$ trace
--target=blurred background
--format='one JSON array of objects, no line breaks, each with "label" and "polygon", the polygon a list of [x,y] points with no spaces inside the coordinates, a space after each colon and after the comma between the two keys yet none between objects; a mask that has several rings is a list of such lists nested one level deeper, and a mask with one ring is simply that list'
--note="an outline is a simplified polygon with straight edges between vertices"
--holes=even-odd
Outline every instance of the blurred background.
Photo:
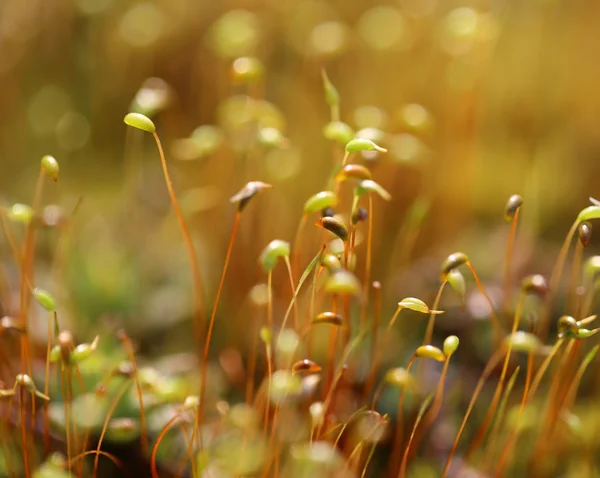
[{"label": "blurred background", "polygon": [[[60,181],[44,184],[44,204],[57,204],[67,217],[77,208],[68,228],[40,232],[36,281],[59,296],[64,321],[83,339],[122,326],[135,338],[146,358],[191,349],[191,285],[186,253],[168,197],[153,138],[123,125],[123,116],[131,110],[150,112],[164,145],[174,185],[197,247],[209,305],[214,297],[235,212],[228,199],[249,180],[262,180],[275,186],[255,199],[243,215],[217,320],[215,352],[229,345],[246,350],[263,289],[254,287],[267,280],[256,260],[271,239],[293,240],[306,198],[326,188],[333,162],[344,148],[324,136],[324,127],[332,118],[323,93],[323,68],[341,95],[341,121],[376,138],[389,153],[356,157],[393,196],[390,204],[375,198],[373,278],[382,282],[384,317],[392,313],[398,299],[414,295],[430,303],[438,286],[440,262],[452,251],[465,251],[486,281],[491,297],[498,297],[508,225],[503,219],[504,204],[511,194],[522,194],[524,202],[515,260],[515,278],[552,269],[558,247],[575,216],[598,191],[600,140],[600,63],[598,57],[600,5],[597,1],[507,0],[471,1],[463,0],[221,0],[1,0],[0,5],[0,183],[3,204],[31,203],[41,155],[52,154],[61,163]],[[301,236],[300,260],[303,267],[318,250],[321,237],[309,222]],[[280,318],[290,298],[285,270],[275,270],[275,315]],[[244,81],[246,56],[263,64],[252,81]],[[275,145],[256,134],[276,132],[287,139]],[[479,300],[474,296],[469,311],[477,317]],[[40,312],[40,337],[44,337],[46,316]],[[18,270],[7,261],[5,278]],[[364,244],[357,249],[361,269]]]}]

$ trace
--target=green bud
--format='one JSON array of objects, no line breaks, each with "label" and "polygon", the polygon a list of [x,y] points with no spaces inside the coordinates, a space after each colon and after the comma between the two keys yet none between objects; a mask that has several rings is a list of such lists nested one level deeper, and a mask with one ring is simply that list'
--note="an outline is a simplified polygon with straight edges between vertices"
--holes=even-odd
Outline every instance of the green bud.
[{"label": "green bud", "polygon": [[435,310],[431,310],[422,300],[415,298],[409,297],[401,300],[398,304],[399,308],[407,309],[424,314],[443,314],[444,311]]},{"label": "green bud", "polygon": [[273,240],[265,247],[260,256],[259,261],[262,267],[263,271],[267,273],[272,271],[276,266],[279,257],[289,257],[290,253],[290,245],[288,242],[281,240]]},{"label": "green bud", "polygon": [[447,358],[454,354],[457,349],[459,345],[459,339],[456,335],[452,335],[448,337],[444,340],[443,347],[443,351]]},{"label": "green bud", "polygon": [[579,339],[583,339],[588,338],[594,335],[600,331],[600,328],[598,328],[591,330],[583,328],[581,328],[575,332],[574,336]]},{"label": "green bud", "polygon": [[91,344],[85,343],[77,345],[71,353],[70,356],[70,361],[75,364],[79,364],[86,359],[96,350],[99,339],[98,335]]},{"label": "green bud", "polygon": [[48,291],[38,288],[34,288],[32,292],[35,300],[45,309],[50,312],[56,311],[56,303],[54,298]]},{"label": "green bud", "polygon": [[35,212],[30,206],[23,204],[16,203],[7,210],[7,215],[10,221],[18,223],[29,224],[34,216]]},{"label": "green bud", "polygon": [[54,345],[50,351],[49,360],[52,363],[58,362],[61,358],[61,349],[59,345]]},{"label": "green bud", "polygon": [[27,391],[30,393],[34,393],[38,390],[37,389],[33,381],[29,375],[24,374],[20,374],[16,376],[16,378],[15,383],[20,386],[21,386]]},{"label": "green bud", "polygon": [[41,160],[41,167],[45,172],[52,180],[57,181],[59,176],[59,165],[57,161],[54,157],[48,155],[44,155]]},{"label": "green bud", "polygon": [[268,327],[264,326],[260,328],[260,337],[263,343],[267,345],[271,344],[272,338],[272,333],[271,331]]},{"label": "green bud", "polygon": [[360,284],[358,280],[351,272],[345,270],[341,270],[332,274],[328,279],[325,285],[325,291],[329,294],[352,295],[358,295],[360,292]]},{"label": "green bud", "polygon": [[240,191],[230,198],[230,203],[238,203],[238,211],[242,212],[252,198],[261,191],[273,187],[269,184],[265,183],[261,181],[251,181],[246,184]]},{"label": "green bud", "polygon": [[195,409],[199,407],[200,401],[198,396],[187,396],[185,400],[183,406],[184,410],[191,410]]},{"label": "green bud", "polygon": [[518,331],[506,337],[504,343],[505,348],[511,345],[513,350],[517,352],[531,353],[535,353],[541,350],[542,344],[538,337],[536,335],[522,331]]},{"label": "green bud", "polygon": [[365,151],[369,151],[376,150],[383,153],[387,152],[387,149],[381,147],[376,144],[372,141],[367,139],[359,138],[354,138],[346,144],[346,152],[351,153]]},{"label": "green bud", "polygon": [[425,358],[429,358],[439,362],[445,362],[447,358],[445,354],[439,348],[429,345],[422,345],[416,349],[415,356]]},{"label": "green bud", "polygon": [[128,113],[124,118],[125,124],[134,128],[139,129],[151,133],[155,133],[156,129],[154,123],[146,116],[140,113]]},{"label": "green bud", "polygon": [[322,74],[325,97],[326,101],[329,106],[335,107],[339,106],[340,102],[340,97],[338,92],[334,85],[331,82],[325,70],[322,70]]},{"label": "green bud", "polygon": [[278,129],[271,127],[265,127],[258,130],[257,137],[258,142],[263,146],[269,148],[278,147],[282,147],[286,145],[287,140]]},{"label": "green bud", "polygon": [[315,225],[329,231],[338,237],[345,242],[348,240],[348,229],[346,225],[339,219],[335,217],[323,217],[316,222]]},{"label": "green bud", "polygon": [[446,276],[446,280],[452,288],[459,296],[464,307],[464,305],[466,294],[466,284],[465,279],[462,273],[457,269],[451,269]]},{"label": "green bud", "polygon": [[354,130],[347,124],[341,121],[332,121],[324,126],[323,130],[323,134],[326,139],[345,145],[354,138]]},{"label": "green bud", "polygon": [[336,206],[338,202],[338,199],[334,192],[328,191],[322,191],[312,196],[305,202],[304,207],[304,213],[307,214],[313,213],[324,209]]},{"label": "green bud", "polygon": [[582,210],[579,214],[577,220],[579,222],[581,222],[600,218],[600,205],[592,205]]},{"label": "green bud", "polygon": [[504,213],[504,217],[506,221],[512,221],[516,213],[520,208],[523,202],[522,196],[515,194],[510,197],[507,202],[505,208]]},{"label": "green bud", "polygon": [[239,57],[232,63],[231,76],[233,82],[239,84],[255,83],[264,76],[264,67],[261,61],[254,57]]},{"label": "green bud", "polygon": [[331,273],[338,271],[343,269],[341,262],[338,257],[332,254],[326,254],[322,256],[321,265]]},{"label": "green bud", "polygon": [[387,384],[397,388],[407,387],[412,389],[416,389],[416,386],[414,378],[405,368],[400,367],[396,368],[390,369],[386,372],[384,379]]},{"label": "green bud", "polygon": [[355,190],[355,194],[358,196],[373,192],[377,193],[381,198],[387,201],[391,200],[391,194],[375,181],[368,179],[360,182],[360,183]]}]

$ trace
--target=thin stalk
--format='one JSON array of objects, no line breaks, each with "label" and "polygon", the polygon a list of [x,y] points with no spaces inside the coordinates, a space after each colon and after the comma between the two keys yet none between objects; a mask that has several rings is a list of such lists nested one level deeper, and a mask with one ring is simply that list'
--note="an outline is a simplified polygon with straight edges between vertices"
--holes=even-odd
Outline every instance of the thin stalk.
[{"label": "thin stalk", "polygon": [[580,277],[583,252],[584,247],[580,241],[577,241],[573,258],[571,271],[569,279],[567,305],[566,310],[570,310],[577,311],[573,314],[578,320],[583,317],[581,308],[581,304],[578,300],[577,290],[579,277]]},{"label": "thin stalk", "polygon": [[[403,422],[404,408],[405,386],[401,386],[400,395],[398,402],[396,416],[396,428],[392,445],[392,455],[390,461],[390,474],[398,467],[398,463],[400,459],[401,448],[403,440],[403,430],[404,424]],[[414,354],[407,365],[406,371],[408,375],[416,357]]]},{"label": "thin stalk", "polygon": [[235,217],[224,264],[218,288],[209,323],[201,365],[201,383],[198,420],[202,425],[204,417],[206,393],[206,383],[208,360],[211,340],[219,301],[227,271],[234,242],[240,221],[241,213],[238,209]]},{"label": "thin stalk", "polygon": [[372,197],[370,193],[368,196],[368,219],[367,246],[365,262],[365,275],[363,285],[363,300],[360,318],[360,324],[361,328],[365,326],[367,311],[369,300],[370,282],[372,262],[372,247],[373,225],[373,214]]},{"label": "thin stalk", "polygon": [[490,310],[490,317],[494,331],[494,336],[495,342],[498,346],[500,344],[503,336],[503,328],[501,323],[495,311],[494,305],[491,299],[485,290],[473,266],[470,261],[466,263],[470,270],[475,280],[477,286],[480,292],[484,297],[488,303]]},{"label": "thin stalk", "polygon": [[551,313],[552,304],[558,289],[558,288],[570,246],[570,245],[579,225],[579,221],[576,219],[572,225],[567,235],[557,258],[549,283],[549,287],[545,298],[540,316],[538,334],[542,341],[546,340],[548,333],[549,324]]},{"label": "thin stalk", "polygon": [[137,371],[135,356],[132,343],[126,333],[123,330],[119,335],[119,337],[125,347],[129,360],[132,365],[132,372],[135,383],[139,406],[140,406],[140,423],[141,445],[142,453],[145,455],[148,450],[148,441],[146,419],[143,401],[143,394]]},{"label": "thin stalk", "polygon": [[[502,392],[507,373],[512,350],[512,341],[509,341],[506,349],[506,353],[500,378],[497,384],[492,400],[485,417],[474,438],[471,442],[466,452],[465,457],[468,462],[474,451],[478,449],[484,439],[488,429],[494,417]],[[511,336],[516,333],[521,318],[526,292],[521,292],[514,318],[511,331]]]},{"label": "thin stalk", "polygon": [[168,431],[173,425],[176,421],[180,419],[180,415],[181,414],[177,413],[167,422],[161,431],[153,447],[151,458],[151,472],[152,478],[160,478],[158,472],[156,464],[156,457],[159,446]]},{"label": "thin stalk", "polygon": [[450,453],[445,464],[442,474],[442,478],[447,476],[450,466],[467,421],[486,381],[491,373],[498,364],[501,358],[504,350],[498,349],[488,362],[477,384],[466,412],[464,416],[458,432],[456,436]]},{"label": "thin stalk", "polygon": [[190,233],[186,225],[176,196],[174,191],[168,170],[165,155],[157,132],[152,132],[159,152],[163,173],[170,198],[187,250],[191,269],[194,288],[193,300],[194,302],[194,328],[196,344],[201,344],[201,337],[202,327],[204,320],[204,305],[205,301],[202,275],[198,265],[197,255],[195,249]]},{"label": "thin stalk", "polygon": [[28,447],[27,432],[25,418],[24,393],[24,387],[20,385],[19,390],[20,406],[21,424],[22,440],[23,450],[24,470],[26,478],[30,478],[30,473],[28,451]]},{"label": "thin stalk", "polygon": [[98,442],[96,449],[96,456],[94,461],[93,476],[95,478],[97,477],[99,458],[100,455],[99,452],[111,418],[118,404],[122,397],[128,389],[130,384],[127,380],[123,385],[116,393],[112,401],[109,406]]},{"label": "thin stalk", "polygon": [[[427,345],[431,344],[432,339],[433,335],[435,316],[437,314],[431,313],[429,317],[425,334],[424,338],[423,345]],[[447,284],[447,280],[443,279],[441,283],[435,298],[432,306],[432,310],[438,310],[439,303],[445,286]]]},{"label": "thin stalk", "polygon": [[196,457],[192,452],[194,447],[198,430],[197,410],[194,408],[194,425],[191,437],[188,444],[184,457],[176,473],[176,478],[181,478],[184,470],[185,465],[189,459],[192,471],[192,477],[197,478]]},{"label": "thin stalk", "polygon": [[508,238],[506,249],[504,265],[503,295],[504,311],[507,318],[510,312],[510,307],[512,302],[511,297],[512,265],[514,246],[519,215],[519,208],[517,208],[511,222],[511,226]]},{"label": "thin stalk", "polygon": [[[294,277],[291,266],[290,260],[288,256],[285,256],[284,259],[288,273],[289,280],[292,293],[292,298],[295,294],[295,290]],[[298,319],[298,312],[297,303],[298,302],[294,301],[294,307],[293,305],[294,313],[294,318],[293,322],[295,331],[298,331],[299,324]]]},{"label": "thin stalk", "polygon": [[[48,338],[45,369],[45,377],[44,394],[49,397],[50,357],[52,345],[54,339],[53,334],[53,315],[56,321],[56,310],[52,313],[50,313],[48,323]],[[49,410],[49,404],[45,402],[44,407],[44,449],[47,454],[49,451],[50,443],[49,422],[49,418],[48,414]]]},{"label": "thin stalk", "polygon": [[[268,379],[267,384],[267,398],[265,402],[265,408],[263,428],[265,436],[268,428],[269,410],[268,396],[269,398],[272,384],[273,364],[272,350],[270,341],[265,344],[265,350],[267,362]],[[273,326],[272,287],[272,271],[269,271],[268,276],[268,284],[267,315],[267,328],[272,334]]]},{"label": "thin stalk", "polygon": [[302,233],[306,224],[308,216],[305,212],[299,222],[298,227],[295,234],[291,255],[292,259],[292,275],[296,276],[298,269],[299,256],[301,249],[301,245]]},{"label": "thin stalk", "polygon": [[[67,458],[67,462],[71,462],[71,449],[70,418],[70,403],[68,400],[68,394],[66,386],[65,373],[65,366],[64,362],[61,362],[61,390],[63,398],[65,420],[66,438]],[[71,477],[71,470],[69,467],[68,472],[68,476]]]},{"label": "thin stalk", "polygon": [[420,409],[414,424],[406,447],[404,453],[400,469],[398,474],[398,478],[404,478],[406,474],[406,468],[408,456],[409,451],[417,429],[433,397],[430,394],[424,401],[420,408]]}]

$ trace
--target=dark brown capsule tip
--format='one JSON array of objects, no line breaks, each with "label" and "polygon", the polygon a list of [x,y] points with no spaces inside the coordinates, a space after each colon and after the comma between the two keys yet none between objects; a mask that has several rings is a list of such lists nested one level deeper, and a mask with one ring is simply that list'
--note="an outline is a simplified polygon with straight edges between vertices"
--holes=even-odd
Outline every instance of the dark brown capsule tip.
[{"label": "dark brown capsule tip", "polygon": [[359,222],[363,222],[367,221],[368,217],[368,211],[364,208],[360,207],[355,210],[352,215],[352,221],[353,225],[355,225]]},{"label": "dark brown capsule tip", "polygon": [[345,325],[344,319],[341,315],[331,312],[322,312],[316,316],[313,320],[313,324],[329,324],[339,326]]},{"label": "dark brown capsule tip", "polygon": [[548,284],[545,277],[539,274],[535,274],[527,277],[523,280],[521,288],[522,288],[523,293],[537,295],[541,297],[545,296],[548,290]]},{"label": "dark brown capsule tip", "polygon": [[343,241],[346,242],[348,238],[348,230],[346,226],[342,221],[335,217],[324,217],[317,221],[315,225],[331,232],[338,237]]},{"label": "dark brown capsule tip", "polygon": [[592,228],[591,224],[588,222],[582,222],[578,227],[579,240],[584,247],[587,247],[591,240]]},{"label": "dark brown capsule tip", "polygon": [[515,216],[518,210],[521,206],[523,204],[523,200],[521,196],[517,194],[510,196],[507,202],[505,207],[504,216],[506,221],[511,221]]},{"label": "dark brown capsule tip", "polygon": [[449,272],[469,262],[467,255],[461,252],[457,252],[448,256],[446,260],[443,262],[441,270],[442,278],[445,278]]},{"label": "dark brown capsule tip", "polygon": [[240,191],[230,198],[230,203],[238,203],[238,211],[242,212],[252,198],[261,191],[273,187],[269,184],[265,183],[261,181],[251,181],[246,184]]},{"label": "dark brown capsule tip", "polygon": [[321,367],[314,362],[308,359],[304,359],[296,362],[292,366],[292,373],[296,374],[300,372],[313,373],[318,373],[321,371]]},{"label": "dark brown capsule tip", "polygon": [[333,217],[335,213],[334,209],[330,207],[326,208],[321,211],[321,216],[324,217]]}]

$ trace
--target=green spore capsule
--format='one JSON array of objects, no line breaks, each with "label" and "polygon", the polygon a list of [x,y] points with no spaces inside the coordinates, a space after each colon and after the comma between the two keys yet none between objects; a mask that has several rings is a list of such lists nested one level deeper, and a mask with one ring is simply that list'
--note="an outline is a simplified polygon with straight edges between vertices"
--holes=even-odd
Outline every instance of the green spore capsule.
[{"label": "green spore capsule", "polygon": [[125,124],[134,128],[142,130],[153,134],[156,130],[154,123],[146,116],[140,113],[128,113],[124,118]]},{"label": "green spore capsule", "polygon": [[352,153],[364,151],[371,151],[375,150],[383,153],[387,152],[387,149],[381,147],[376,144],[372,141],[367,139],[361,138],[354,138],[346,144],[346,148],[345,149],[347,153]]},{"label": "green spore capsule", "polygon": [[419,313],[426,314],[443,314],[443,311],[433,310],[428,307],[422,300],[412,297],[402,299],[398,304],[398,308],[408,309]]},{"label": "green spore capsule", "polygon": [[367,179],[360,182],[355,191],[356,195],[359,196],[369,193],[375,193],[383,199],[387,201],[391,201],[391,194],[375,181]]},{"label": "green spore capsule", "polygon": [[16,203],[10,207],[7,211],[7,215],[10,221],[16,223],[29,224],[35,215],[35,211],[29,206],[24,204]]},{"label": "green spore capsule", "polygon": [[460,342],[458,337],[454,335],[451,335],[446,338],[443,344],[443,351],[447,358],[454,354],[458,347]]},{"label": "green spore capsule", "polygon": [[360,292],[360,284],[358,280],[351,272],[344,270],[339,270],[331,275],[328,279],[325,285],[325,291],[330,294],[351,295],[358,295]]},{"label": "green spore capsule", "polygon": [[450,271],[459,267],[469,262],[468,256],[461,252],[457,252],[448,256],[446,260],[442,264],[441,272],[442,280],[446,280],[447,276]]},{"label": "green spore capsule", "polygon": [[513,351],[527,353],[536,353],[542,349],[542,344],[538,337],[530,333],[522,331],[518,331],[505,338],[504,343],[505,349],[510,345]]},{"label": "green spore capsule", "polygon": [[235,204],[236,202],[238,205],[238,211],[241,212],[243,211],[249,202],[255,195],[264,190],[273,187],[269,184],[265,183],[261,181],[251,181],[246,184],[240,191],[230,198],[230,202]]},{"label": "green spore capsule", "polygon": [[34,299],[45,309],[50,312],[56,311],[56,302],[53,296],[47,291],[43,289],[38,288],[34,288],[32,292]]},{"label": "green spore capsule", "polygon": [[323,324],[327,324],[337,326],[346,326],[344,319],[341,315],[331,312],[322,312],[315,317],[312,321],[312,325]]},{"label": "green spore capsule", "polygon": [[281,257],[289,257],[290,253],[290,243],[282,240],[272,240],[265,248],[262,252],[259,258],[259,261],[264,272],[269,273],[276,267],[278,259]]},{"label": "green spore capsule", "polygon": [[330,191],[322,191],[312,196],[305,202],[304,207],[304,213],[309,214],[328,208],[334,207],[338,204],[338,199],[334,192]]},{"label": "green spore capsule", "polygon": [[343,269],[340,259],[336,256],[332,254],[324,254],[321,260],[321,265],[331,273],[338,271]]},{"label": "green spore capsule", "polygon": [[418,357],[432,359],[439,362],[445,362],[446,358],[447,358],[445,354],[438,348],[431,345],[422,345],[416,349],[415,355]]},{"label": "green spore capsule", "polygon": [[600,218],[600,205],[592,205],[582,210],[577,217],[577,222],[581,222]]},{"label": "green spore capsule", "polygon": [[521,196],[517,194],[510,196],[505,206],[504,213],[504,217],[507,222],[512,221],[515,216],[517,211],[519,210],[523,203],[523,200]]},{"label": "green spore capsule", "polygon": [[342,169],[336,176],[335,179],[337,181],[351,179],[360,180],[358,181],[366,180],[370,180],[372,177],[371,172],[365,167],[361,165],[355,164],[346,164]]},{"label": "green spore capsule", "polygon": [[338,107],[340,103],[340,96],[337,90],[333,84],[330,80],[325,70],[322,70],[322,75],[325,98],[328,105],[332,107]]},{"label": "green spore capsule", "polygon": [[57,161],[54,157],[49,155],[44,155],[41,160],[41,168],[52,180],[57,181],[59,177],[59,165]]}]

